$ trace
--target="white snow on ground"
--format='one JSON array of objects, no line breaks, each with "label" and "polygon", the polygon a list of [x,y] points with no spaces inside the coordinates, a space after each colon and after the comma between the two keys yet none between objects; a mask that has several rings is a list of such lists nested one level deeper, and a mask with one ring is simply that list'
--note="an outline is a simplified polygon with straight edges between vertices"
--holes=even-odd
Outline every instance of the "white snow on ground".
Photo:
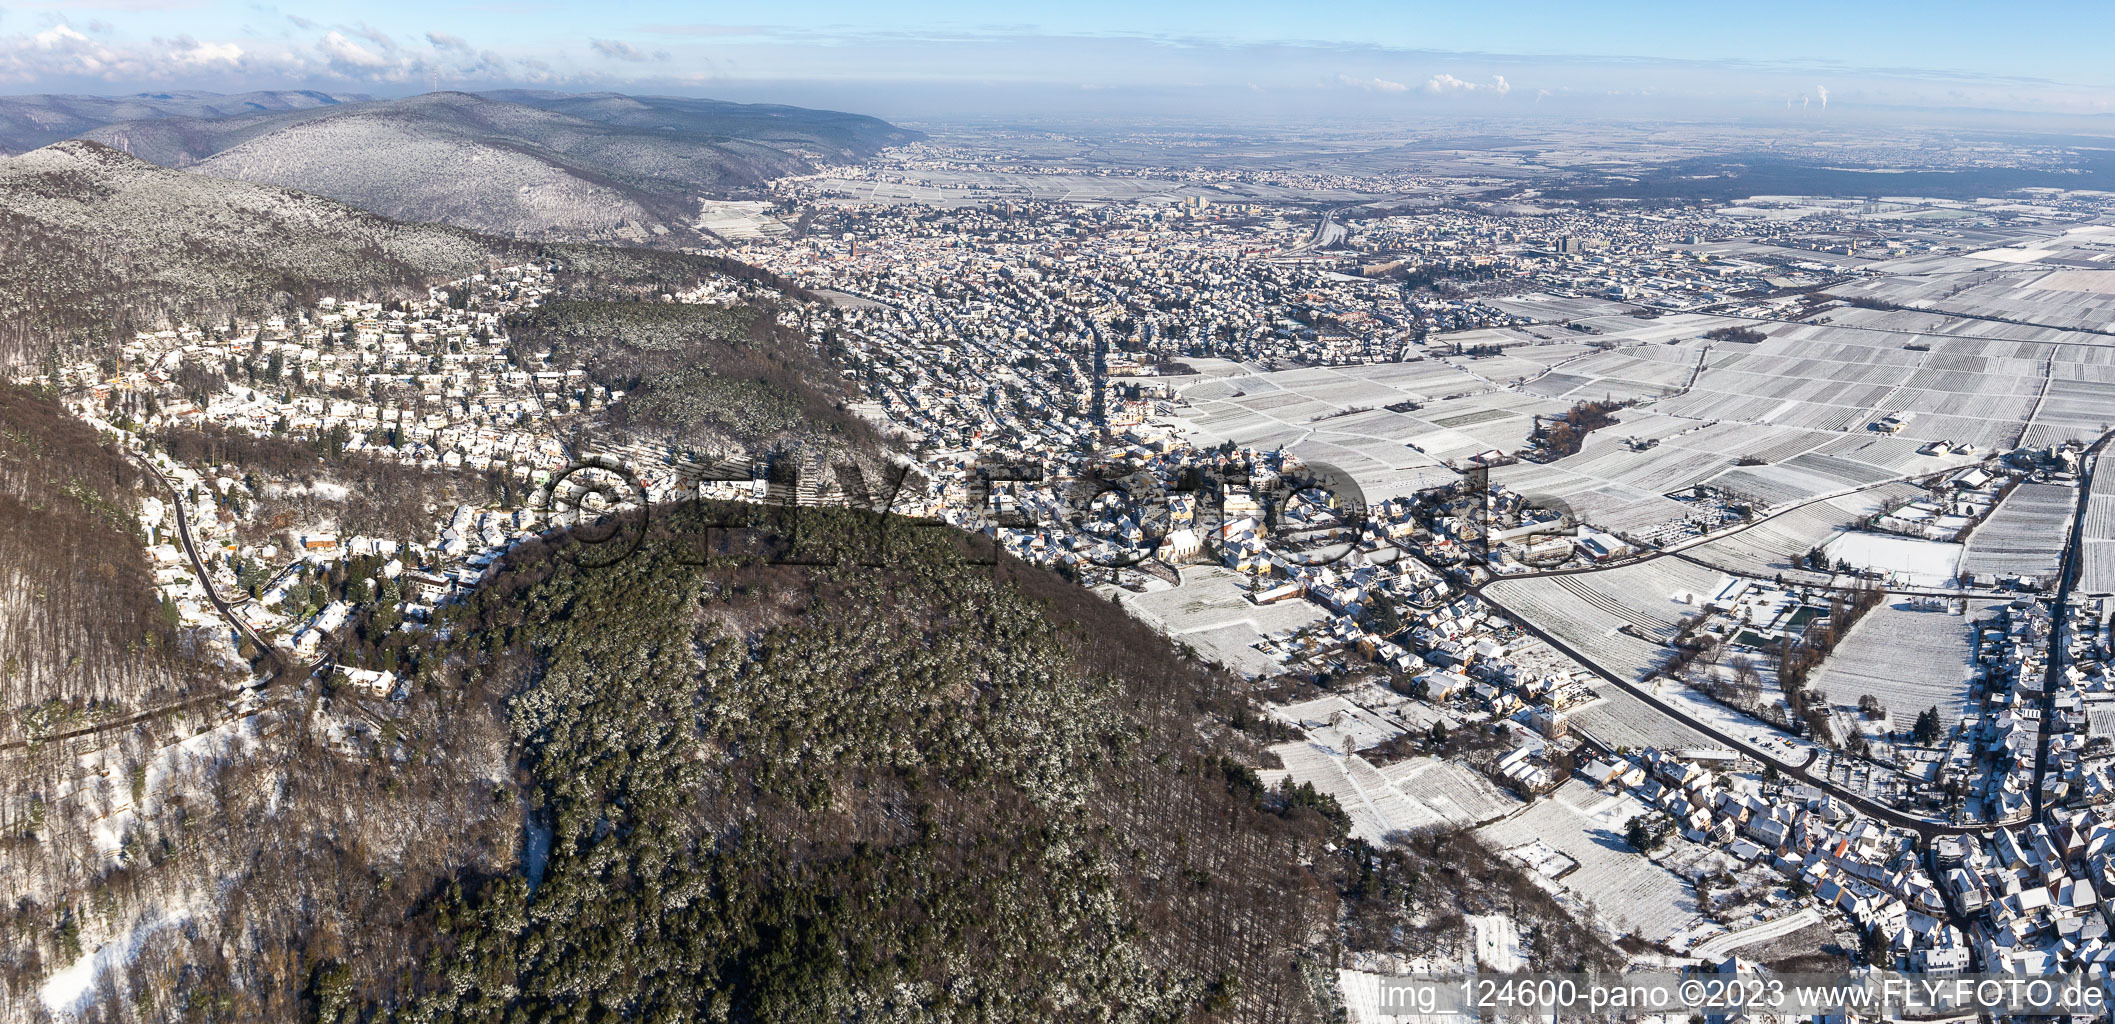
[{"label": "white snow on ground", "polygon": [[1845,713],[1855,713],[1862,695],[1874,695],[1892,715],[1895,728],[1907,728],[1919,711],[1935,706],[1946,729],[1950,730],[1961,717],[1974,714],[1972,691],[1975,664],[1970,637],[1973,623],[2000,601],[1967,601],[1965,614],[1955,614],[1947,606],[1897,599],[1873,609],[1855,625],[1813,675],[1810,685]]},{"label": "white snow on ground", "polygon": [[[1804,765],[1811,755],[1822,749],[1811,740],[1790,735],[1769,724],[1709,698],[1685,685],[1664,676],[1648,684],[1657,698],[1697,720],[1734,738],[1746,753],[1758,754],[1794,766]],[[1704,745],[1708,749],[1725,750],[1725,745],[1712,740]]]},{"label": "white snow on ground", "polygon": [[[82,759],[83,766],[93,773],[83,777],[92,783],[60,794],[65,798],[89,801],[86,808],[93,819],[93,841],[98,852],[115,864],[126,836],[140,816],[133,802],[129,781],[117,765],[106,762],[106,751],[99,751]],[[157,749],[146,762],[141,796],[152,801],[172,776],[181,777],[196,773],[199,762],[223,759],[234,751],[249,749],[255,744],[256,718],[250,713]]]},{"label": "white snow on ground", "polygon": [[1477,831],[1480,838],[1493,850],[1513,850],[1534,845],[1561,853],[1579,866],[1559,881],[1537,880],[1559,893],[1562,901],[1575,910],[1592,903],[1602,924],[1619,932],[1637,931],[1649,940],[1665,941],[1680,935],[1698,935],[1700,923],[1708,923],[1700,914],[1693,887],[1680,876],[1637,852],[1623,838],[1628,819],[1649,812],[1649,807],[1628,793],[1604,793],[1575,777],[1516,815]]},{"label": "white snow on ground", "polygon": [[769,214],[769,204],[759,201],[702,201],[700,205],[700,213],[697,226],[725,238],[743,240],[761,240],[772,234],[784,234],[787,229]]},{"label": "white snow on ground", "polygon": [[1525,970],[1528,962],[1522,952],[1517,926],[1511,918],[1502,914],[1467,916],[1466,920],[1474,931],[1476,960],[1481,965],[1497,972],[1515,972]]},{"label": "white snow on ground", "polygon": [[1576,861],[1538,839],[1524,845],[1501,851],[1504,855],[1543,878],[1554,881],[1579,867]]},{"label": "white snow on ground", "polygon": [[1810,925],[1823,921],[1822,915],[1813,906],[1805,906],[1795,912],[1718,936],[1697,945],[1690,951],[1691,955],[1702,959],[1716,960],[1737,949],[1790,934]]},{"label": "white snow on ground", "polygon": [[[1590,737],[1610,749],[1654,747],[1665,750],[1679,750],[1719,746],[1713,740],[1652,708],[1627,692],[1600,679],[1591,683],[1599,696],[1595,701],[1568,710],[1574,731]],[[1679,688],[1671,685],[1663,689],[1666,694],[1672,694]]]},{"label": "white snow on ground", "polygon": [[1345,1000],[1346,1018],[1353,1024],[1459,1024],[1464,1018],[1451,1014],[1388,1014],[1381,1010],[1389,978],[1471,970],[1522,971],[1527,968],[1515,922],[1507,915],[1478,915],[1465,918],[1473,934],[1473,956],[1459,963],[1438,962],[1422,957],[1408,962],[1396,958],[1391,965],[1385,955],[1354,956],[1355,967],[1340,968],[1337,972],[1338,988]]},{"label": "white snow on ground", "polygon": [[76,1015],[94,1001],[98,980],[104,972],[126,966],[149,935],[163,928],[183,923],[188,914],[160,916],[146,920],[127,934],[85,953],[72,964],[50,976],[39,990],[39,999],[50,1012],[61,1015]]},{"label": "white snow on ground", "polygon": [[1855,568],[1875,570],[1890,574],[1891,581],[1903,585],[1934,587],[1949,586],[1956,578],[1964,545],[1870,532],[1848,532],[1839,535],[1824,546],[1824,552],[1831,561],[1842,560]]},{"label": "white snow on ground", "polygon": [[1325,610],[1307,600],[1290,600],[1259,606],[1248,600],[1245,576],[1218,566],[1187,566],[1180,571],[1181,586],[1143,594],[1117,591],[1118,600],[1134,615],[1160,631],[1196,647],[1219,663],[1251,676],[1269,675],[1281,670],[1284,665],[1250,646],[1265,634],[1299,628],[1326,617]]},{"label": "white snow on ground", "polygon": [[2004,263],[2020,264],[2031,263],[2056,254],[2054,250],[2003,247],[1983,250],[1968,254],[1965,258]]},{"label": "white snow on ground", "polygon": [[1319,792],[1332,796],[1351,818],[1353,835],[1380,846],[1399,833],[1435,826],[1465,827],[1510,813],[1521,805],[1519,800],[1468,768],[1435,759],[1415,758],[1378,770],[1361,756],[1344,756],[1340,742],[1332,746],[1310,740],[1280,744],[1272,748],[1286,767],[1257,773],[1267,786],[1288,779],[1292,784],[1309,783]]},{"label": "white snow on ground", "polygon": [[1392,739],[1403,731],[1401,727],[1338,696],[1334,695],[1272,709],[1274,715],[1303,730],[1316,742],[1341,749],[1344,739],[1348,738],[1361,750]]}]

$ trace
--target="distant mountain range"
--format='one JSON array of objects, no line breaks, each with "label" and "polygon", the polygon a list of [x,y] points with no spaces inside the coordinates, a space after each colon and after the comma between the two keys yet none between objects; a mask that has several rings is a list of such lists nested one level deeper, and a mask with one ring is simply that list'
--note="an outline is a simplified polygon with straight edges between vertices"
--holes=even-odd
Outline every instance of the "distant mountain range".
[{"label": "distant mountain range", "polygon": [[78,97],[31,97],[0,101],[0,117],[29,122],[66,99],[73,133],[160,165],[325,195],[401,221],[442,223],[515,238],[648,244],[695,242],[698,199],[742,193],[778,176],[806,171],[818,160],[855,160],[919,135],[871,117],[838,112],[678,98],[512,91],[487,94],[435,93],[388,101],[310,94],[254,94],[253,98],[186,96],[148,102],[138,97],[94,107]]},{"label": "distant mountain range", "polygon": [[370,96],[297,90],[255,92],[232,95],[197,92],[148,93],[123,96],[48,95],[0,96],[0,155],[16,155],[110,124],[168,118],[216,118],[304,110],[372,100]]},{"label": "distant mountain range", "polygon": [[922,134],[864,115],[771,104],[744,104],[713,100],[670,97],[634,97],[611,93],[575,94],[526,90],[507,90],[478,94],[486,99],[534,107],[600,123],[639,130],[671,132],[760,142],[814,159],[854,159],[873,155],[883,147],[922,138]]}]

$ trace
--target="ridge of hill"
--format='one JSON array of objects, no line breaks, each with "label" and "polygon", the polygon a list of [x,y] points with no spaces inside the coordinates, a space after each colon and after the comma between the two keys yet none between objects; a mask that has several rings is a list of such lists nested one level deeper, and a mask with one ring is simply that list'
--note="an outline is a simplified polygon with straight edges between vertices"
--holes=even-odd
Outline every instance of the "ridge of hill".
[{"label": "ridge of hill", "polygon": [[206,92],[166,92],[111,96],[56,94],[0,96],[0,155],[20,154],[109,124],[171,117],[212,118],[304,109],[371,100],[367,95],[330,93],[312,90],[275,90],[228,95]]},{"label": "ridge of hill", "polygon": [[329,196],[398,220],[443,223],[507,237],[673,245],[704,240],[694,228],[700,198],[750,192],[774,177],[809,171],[813,159],[855,159],[914,134],[856,114],[661,98],[536,93],[474,94],[442,92],[391,100],[216,118],[170,117],[100,126],[83,136],[161,165]]},{"label": "ridge of hill", "polygon": [[200,316],[326,293],[367,294],[417,286],[437,277],[465,274],[484,264],[494,244],[463,230],[433,225],[399,223],[331,200],[284,189],[168,170],[91,141],[68,140],[0,162],[0,364],[32,358],[56,341],[110,340],[128,324],[146,326],[173,314]]}]

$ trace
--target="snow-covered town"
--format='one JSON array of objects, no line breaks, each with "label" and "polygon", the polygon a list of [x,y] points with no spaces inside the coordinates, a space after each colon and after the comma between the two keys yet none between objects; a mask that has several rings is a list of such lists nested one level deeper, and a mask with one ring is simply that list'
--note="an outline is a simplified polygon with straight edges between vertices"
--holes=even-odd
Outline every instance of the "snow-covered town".
[{"label": "snow-covered town", "polygon": [[[1318,214],[1214,197],[1215,182],[1179,177],[1151,200],[930,205],[851,199],[872,168],[782,180],[779,204],[819,204],[797,232],[759,201],[729,213],[718,229],[784,285],[715,277],[653,301],[706,307],[773,300],[777,324],[831,357],[908,477],[879,507],[948,522],[1104,594],[1184,647],[1250,680],[1287,733],[1261,779],[1326,794],[1377,849],[1432,828],[1464,829],[1647,961],[1712,963],[1759,949],[1852,949],[1863,964],[1939,972],[2112,974],[2104,895],[2115,894],[2115,558],[2093,412],[2060,393],[2087,383],[2053,374],[2023,401],[1970,410],[1997,371],[1937,361],[1948,341],[1945,310],[1906,311],[1930,265],[2107,245],[2106,211],[2075,195],[1989,212],[1922,200],[1903,207],[1960,215],[1845,242],[1854,219],[1836,202],[1735,203],[1664,218],[1595,211]],[[508,327],[562,293],[548,267],[494,262],[487,271],[397,303],[326,300],[276,316],[139,333],[107,364],[45,365],[32,378],[131,449],[166,487],[141,513],[163,597],[186,628],[231,668],[285,656],[386,699],[406,692],[393,664],[331,664],[348,631],[420,631],[572,496],[552,485],[582,463],[622,467],[655,503],[695,496],[819,502],[850,500],[818,462],[790,498],[767,479],[777,453],[711,450],[601,427],[627,397],[545,346],[517,344]],[[1889,384],[1823,401],[1808,378],[1865,375],[1859,348],[1894,361]],[[1342,983],[1434,966],[1373,953],[1347,965]],[[700,491],[700,463],[755,470]],[[909,186],[930,154],[908,151],[888,182]]]}]

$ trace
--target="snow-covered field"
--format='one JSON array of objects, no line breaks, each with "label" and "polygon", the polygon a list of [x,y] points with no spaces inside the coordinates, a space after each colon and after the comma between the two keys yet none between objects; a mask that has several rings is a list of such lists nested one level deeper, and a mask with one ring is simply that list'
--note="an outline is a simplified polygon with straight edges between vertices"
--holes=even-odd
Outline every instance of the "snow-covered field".
[{"label": "snow-covered field", "polygon": [[1918,497],[1924,493],[1921,488],[1909,483],[1890,483],[1855,493],[1790,509],[1746,529],[1690,547],[1686,554],[1732,572],[1765,576],[1793,569],[1792,558],[1829,542],[1890,502]]},{"label": "snow-covered field", "polygon": [[98,982],[105,974],[121,970],[131,962],[143,943],[161,930],[183,924],[190,916],[188,911],[173,913],[162,913],[144,920],[129,932],[84,953],[71,964],[51,974],[38,990],[38,999],[51,1014],[61,1016],[77,1015],[89,1008],[98,991]]},{"label": "snow-covered field", "polygon": [[1340,746],[1301,740],[1271,747],[1286,767],[1257,773],[1268,786],[1288,778],[1292,784],[1309,783],[1318,791],[1334,797],[1351,818],[1353,835],[1380,846],[1401,833],[1432,827],[1467,827],[1508,813],[1521,802],[1468,768],[1435,759],[1418,758],[1378,770],[1361,756],[1345,756]]},{"label": "snow-covered field", "polygon": [[2023,483],[2013,490],[1984,523],[1972,532],[1961,566],[1962,573],[2053,577],[2057,573],[2068,534],[2069,521],[2078,496],[2074,488],[2051,484]]},{"label": "snow-covered field", "polygon": [[1610,748],[1625,747],[1636,749],[1651,747],[1666,750],[1680,750],[1723,746],[1650,707],[1628,693],[1604,681],[1596,681],[1592,684],[1601,697],[1596,701],[1568,712],[1573,729]]},{"label": "snow-covered field", "polygon": [[1998,602],[1970,602],[1966,615],[1955,615],[1942,606],[1920,604],[1901,598],[1873,609],[1852,628],[1812,677],[1812,686],[1824,692],[1832,704],[1855,713],[1860,696],[1873,695],[1890,711],[1897,729],[1906,729],[1917,713],[1934,706],[1949,729],[1964,713],[1972,676],[1969,624]]},{"label": "snow-covered field", "polygon": [[[1469,457],[1491,448],[1517,450],[1532,430],[1532,413],[1561,411],[1563,404],[1495,390],[1494,382],[1440,359],[1413,362],[1209,375],[1181,379],[1176,385],[1190,405],[1180,420],[1194,442],[1208,447],[1227,440],[1259,447],[1285,447],[1305,461],[1338,467],[1358,482],[1368,500],[1380,500],[1447,483],[1456,477],[1442,461]],[[1411,413],[1392,412],[1386,407],[1409,402],[1420,406]]]},{"label": "snow-covered field", "polygon": [[1665,558],[1600,572],[1495,582],[1484,590],[1489,597],[1558,638],[1602,666],[1636,679],[1648,677],[1668,657],[1669,651],[1660,641],[1673,638],[1680,618],[1701,611],[1701,602],[1721,586],[1724,574],[1677,559]]},{"label": "snow-covered field", "polygon": [[1840,560],[1855,568],[1885,572],[1891,584],[1942,588],[1952,584],[1957,574],[1964,546],[1960,544],[1918,539],[1889,534],[1856,531],[1839,534],[1823,548],[1831,563]]},{"label": "snow-covered field", "polygon": [[1623,838],[1627,820],[1648,811],[1646,805],[1626,793],[1604,793],[1575,777],[1519,814],[1478,830],[1479,838],[1498,852],[1540,844],[1573,859],[1579,866],[1553,885],[1574,908],[1592,904],[1602,924],[1620,932],[1637,931],[1648,939],[1662,941],[1684,933],[1694,933],[1701,917],[1692,885],[1636,851]]},{"label": "snow-covered field", "polygon": [[788,229],[769,214],[770,204],[760,201],[705,201],[700,203],[699,227],[723,238],[748,241],[786,234]]},{"label": "snow-covered field", "polygon": [[1323,745],[1341,749],[1345,739],[1350,739],[1357,749],[1363,750],[1399,735],[1403,730],[1394,723],[1339,696],[1330,696],[1271,709],[1274,715],[1306,731],[1310,737]]},{"label": "snow-covered field", "polygon": [[1806,906],[1794,912],[1718,936],[1699,944],[1690,951],[1692,955],[1705,959],[1718,959],[1735,950],[1794,933],[1803,928],[1824,921],[1822,914],[1812,906]]},{"label": "snow-covered field", "polygon": [[1480,966],[1496,972],[1518,972],[1526,969],[1527,959],[1523,954],[1517,926],[1511,918],[1503,914],[1472,915],[1466,919],[1474,934],[1474,949],[1476,961]]},{"label": "snow-covered field", "polygon": [[[1653,695],[1697,720],[1738,740],[1743,753],[1757,753],[1790,765],[1802,765],[1818,747],[1809,740],[1789,735],[1775,727],[1707,697],[1693,689],[1666,677],[1653,682]],[[1707,745],[1714,749],[1726,749],[1724,744],[1712,742]]]},{"label": "snow-covered field", "polygon": [[2115,463],[2101,458],[2094,470],[2083,531],[2082,571],[2076,585],[2083,594],[2115,594]]},{"label": "snow-covered field", "polygon": [[1244,575],[1218,566],[1194,566],[1181,569],[1181,586],[1142,594],[1118,591],[1120,601],[1137,617],[1180,641],[1190,643],[1215,660],[1247,675],[1268,675],[1280,670],[1283,665],[1251,647],[1266,634],[1295,629],[1327,617],[1323,609],[1307,600],[1288,600],[1260,606],[1248,600]]}]

